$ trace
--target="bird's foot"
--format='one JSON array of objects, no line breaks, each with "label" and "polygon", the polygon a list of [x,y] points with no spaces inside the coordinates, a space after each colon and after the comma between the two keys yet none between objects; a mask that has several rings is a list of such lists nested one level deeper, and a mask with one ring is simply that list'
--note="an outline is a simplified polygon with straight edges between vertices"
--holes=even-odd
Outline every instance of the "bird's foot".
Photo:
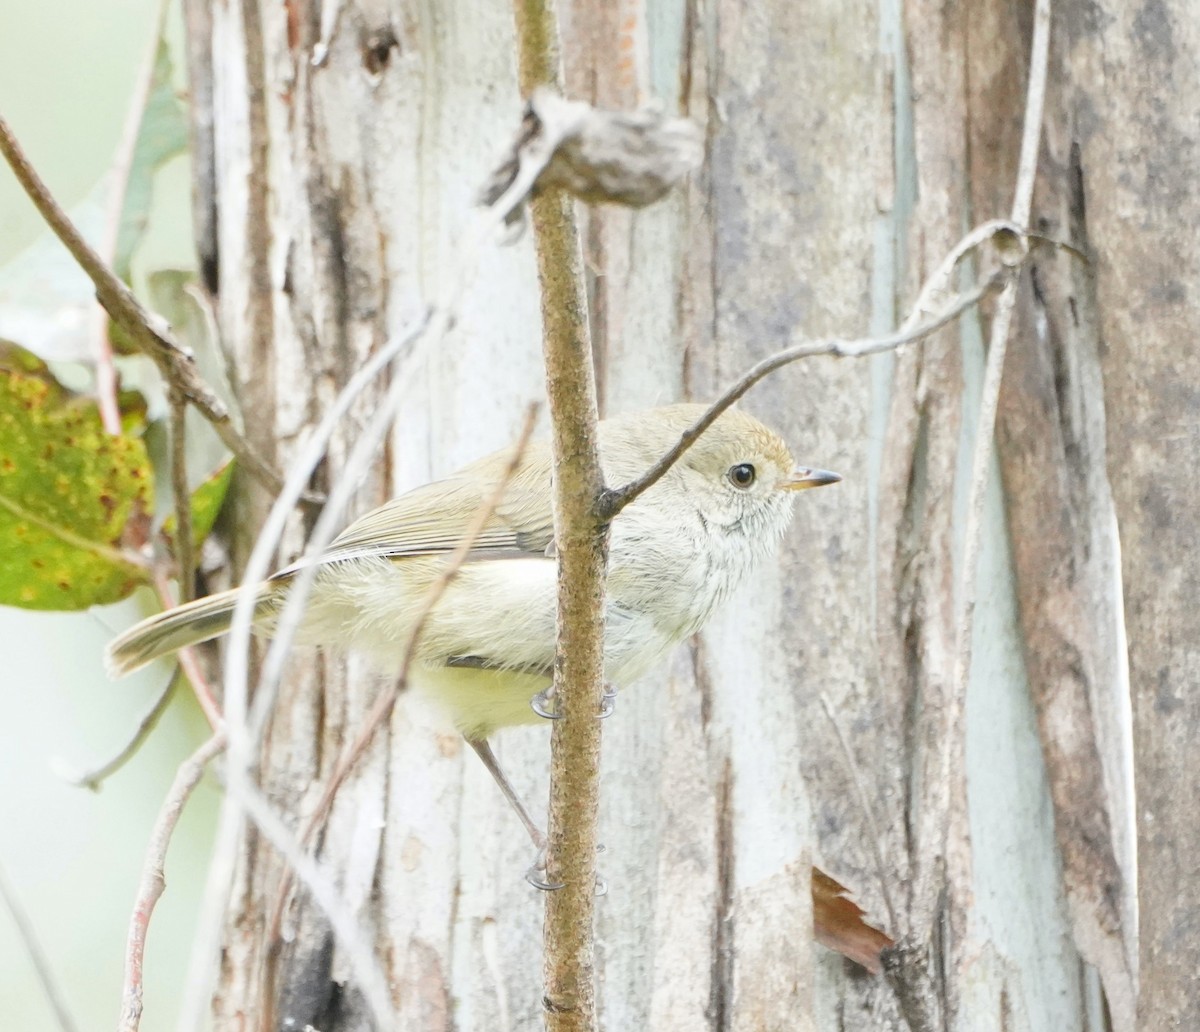
[{"label": "bird's foot", "polygon": [[531,707],[536,714],[546,719],[557,720],[562,715],[557,712],[557,700],[554,685],[551,685],[531,698]]},{"label": "bird's foot", "polygon": [[543,891],[556,891],[564,887],[562,882],[550,882],[547,867],[547,850],[544,846],[538,853],[533,864],[525,873],[525,880],[534,887]]},{"label": "bird's foot", "polygon": [[[547,867],[547,847],[542,847],[539,851],[533,864],[526,872],[525,877],[526,881],[534,887],[543,891],[556,891],[564,887],[564,882],[550,882]],[[594,895],[599,898],[608,894],[608,882],[597,873],[595,880]],[[597,854],[605,852],[607,848],[602,844],[598,844],[596,848]]]},{"label": "bird's foot", "polygon": [[[533,696],[531,700],[531,707],[536,714],[546,719],[557,720],[562,716],[558,711],[557,700],[554,686],[552,685]],[[598,712],[598,719],[604,719],[611,715],[615,709],[615,702],[617,695],[617,690],[614,686],[606,684],[603,691]]]}]

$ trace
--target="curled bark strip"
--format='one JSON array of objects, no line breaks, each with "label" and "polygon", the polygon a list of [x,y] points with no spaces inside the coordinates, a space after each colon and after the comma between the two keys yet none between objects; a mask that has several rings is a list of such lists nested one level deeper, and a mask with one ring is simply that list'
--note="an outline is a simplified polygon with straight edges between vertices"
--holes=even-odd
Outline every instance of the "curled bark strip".
[{"label": "curled bark strip", "polygon": [[[704,145],[699,128],[688,119],[668,118],[660,108],[651,105],[632,112],[598,110],[587,103],[568,100],[543,86],[532,93],[512,152],[485,186],[481,200],[490,206],[521,178],[528,180],[522,198],[559,186],[587,203],[613,203],[640,208],[652,204],[701,163]],[[518,208],[508,215],[510,223],[520,217]]]}]

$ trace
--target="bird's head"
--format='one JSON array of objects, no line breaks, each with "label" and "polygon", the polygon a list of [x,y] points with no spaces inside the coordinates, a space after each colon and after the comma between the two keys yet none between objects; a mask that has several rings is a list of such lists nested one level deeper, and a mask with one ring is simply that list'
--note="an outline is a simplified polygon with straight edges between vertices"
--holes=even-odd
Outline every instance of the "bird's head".
[{"label": "bird's head", "polygon": [[[658,487],[657,504],[692,504],[706,524],[760,538],[774,546],[788,525],[796,492],[841,481],[840,475],[825,470],[796,464],[782,438],[752,416],[732,408],[721,415],[682,456]],[[621,422],[622,450],[638,468],[615,471],[621,479],[633,479],[676,443],[706,410],[704,405],[682,404],[649,410]]]}]

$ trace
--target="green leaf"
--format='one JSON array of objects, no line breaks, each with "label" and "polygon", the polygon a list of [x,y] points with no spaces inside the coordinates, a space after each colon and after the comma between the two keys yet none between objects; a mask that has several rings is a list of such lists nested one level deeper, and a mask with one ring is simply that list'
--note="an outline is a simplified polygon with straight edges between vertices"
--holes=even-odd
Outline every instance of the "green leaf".
[{"label": "green leaf", "polygon": [[187,119],[185,110],[175,92],[172,81],[173,71],[169,48],[165,40],[159,39],[150,91],[142,114],[124,196],[121,202],[121,216],[113,265],[119,276],[129,283],[132,259],[147,225],[152,199],[153,180],[156,172],[170,160],[186,152],[188,143]]},{"label": "green leaf", "polygon": [[[200,484],[191,495],[192,533],[194,545],[199,546],[210,532],[223,503],[232,479],[234,464],[232,459],[228,459]],[[172,513],[164,520],[163,531],[173,545],[177,522],[176,513]]]},{"label": "green leaf", "polygon": [[[94,362],[95,287],[54,234],[47,229],[28,247],[0,268],[0,336],[16,340],[49,361]],[[151,88],[141,115],[133,155],[123,193],[118,195],[114,172],[108,172],[68,214],[88,242],[102,248],[115,210],[120,209],[120,219],[113,265],[118,275],[129,283],[131,262],[144,234],[152,203],[154,178],[160,167],[187,150],[187,114],[172,85],[172,66],[166,41],[159,39]],[[114,323],[109,329],[114,348],[121,354],[136,353],[125,332]]]},{"label": "green leaf", "polygon": [[153,473],[140,439],[105,434],[94,402],[71,397],[50,377],[0,367],[0,604],[47,610],[75,610],[118,601],[147,580],[147,571],[127,558],[126,535],[144,524]]},{"label": "green leaf", "polygon": [[[0,268],[0,337],[18,341],[44,359],[61,362],[90,362],[95,359],[89,336],[94,332],[95,288],[87,276],[54,234],[47,229],[29,246]],[[87,240],[94,243],[102,237],[105,220],[105,191],[102,186],[96,188],[67,214]]]}]

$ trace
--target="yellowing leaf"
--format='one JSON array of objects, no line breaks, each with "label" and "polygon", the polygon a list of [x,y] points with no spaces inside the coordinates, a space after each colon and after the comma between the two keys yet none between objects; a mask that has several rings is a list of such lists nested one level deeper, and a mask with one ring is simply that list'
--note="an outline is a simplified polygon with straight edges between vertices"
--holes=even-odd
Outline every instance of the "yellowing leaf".
[{"label": "yellowing leaf", "polygon": [[34,609],[72,610],[118,601],[147,579],[145,569],[131,561],[123,547],[123,536],[133,517],[141,518],[148,506],[152,472],[141,440],[106,435],[94,402],[70,398],[50,379],[0,367],[0,603]]}]

